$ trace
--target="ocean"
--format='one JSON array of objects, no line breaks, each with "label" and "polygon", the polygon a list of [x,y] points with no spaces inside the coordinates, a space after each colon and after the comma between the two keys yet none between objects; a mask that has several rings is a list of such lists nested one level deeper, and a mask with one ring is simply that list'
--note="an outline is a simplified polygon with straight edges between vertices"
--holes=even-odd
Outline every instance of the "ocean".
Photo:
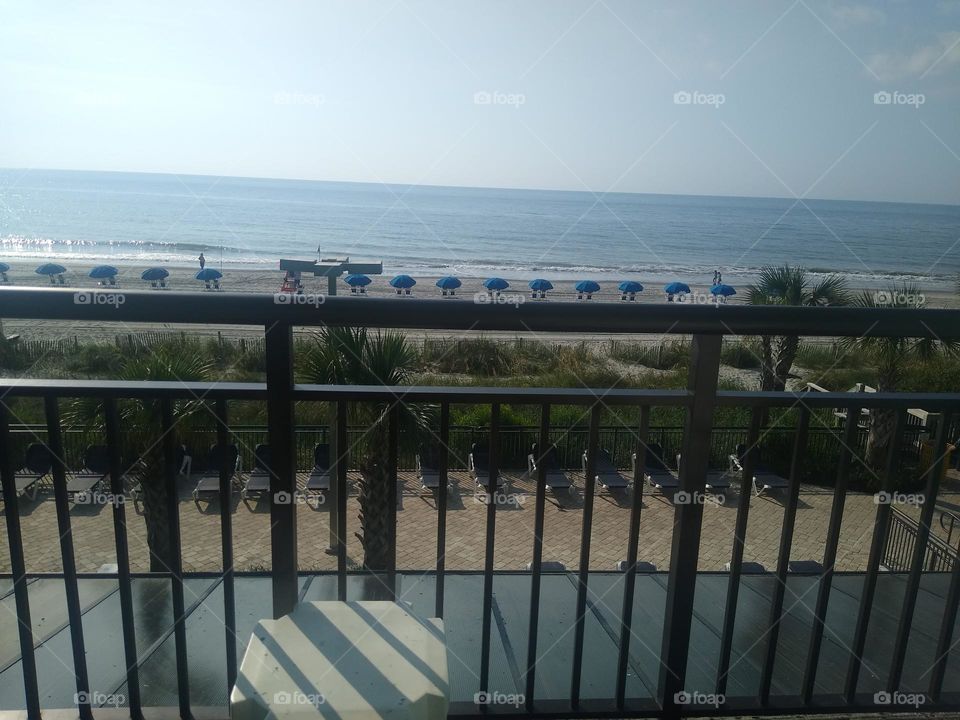
[{"label": "ocean", "polygon": [[940,205],[611,193],[464,188],[175,175],[0,169],[0,260],[104,262],[141,267],[194,265],[201,250],[211,265],[276,267],[280,258],[310,258],[318,255],[383,260],[385,274],[532,277],[571,279],[708,282],[717,268],[728,283],[749,282],[763,266],[786,263],[804,266],[815,274],[842,272],[854,286],[885,286],[893,279],[912,281],[925,290],[953,289],[960,269],[960,207]]}]

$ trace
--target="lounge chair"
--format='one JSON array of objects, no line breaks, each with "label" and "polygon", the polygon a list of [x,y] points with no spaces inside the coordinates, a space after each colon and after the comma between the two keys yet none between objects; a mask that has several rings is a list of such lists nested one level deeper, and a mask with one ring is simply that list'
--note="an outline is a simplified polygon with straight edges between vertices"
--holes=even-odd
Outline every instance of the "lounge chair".
[{"label": "lounge chair", "polygon": [[817,575],[822,574],[824,569],[822,564],[815,560],[792,560],[788,562],[788,572],[798,574]]},{"label": "lounge chair", "polygon": [[222,469],[227,471],[229,475],[229,482],[235,485],[237,468],[239,460],[239,453],[236,445],[223,445],[215,444],[210,447],[207,458],[207,466],[192,493],[194,501],[199,502],[200,497],[205,495],[208,502],[220,493],[220,473]]},{"label": "lounge chair", "polygon": [[[564,563],[557,561],[541,561],[541,572],[565,572],[567,569]],[[526,571],[531,572],[533,569],[533,563],[529,562],[526,567]]]},{"label": "lounge chair", "polygon": [[[647,446],[644,474],[646,481],[653,487],[661,490],[679,488],[679,478],[676,472],[669,468],[663,458],[664,452],[662,447],[657,443],[652,443]],[[636,463],[636,453],[632,460]]]},{"label": "lounge chair", "polygon": [[260,496],[269,493],[271,476],[270,465],[270,447],[265,444],[259,444],[255,447],[254,456],[254,467],[248,476],[241,492],[241,498],[246,504],[251,495]]},{"label": "lounge chair", "polygon": [[39,489],[42,480],[50,474],[53,460],[50,450],[44,445],[40,443],[34,443],[29,445],[25,453],[23,466],[14,473],[16,496],[25,496],[30,500],[34,500]]},{"label": "lounge chair", "polygon": [[440,478],[438,456],[438,449],[432,445],[427,446],[421,445],[415,457],[417,478],[420,482],[423,490],[434,490],[440,488]]},{"label": "lounge chair", "polygon": [[[748,575],[754,575],[767,573],[765,566],[758,562],[752,561],[743,561],[741,564],[741,574]],[[727,572],[731,572],[731,562],[726,562],[723,569]]]},{"label": "lounge chair", "polygon": [[[488,487],[490,470],[489,455],[489,450],[486,444],[480,443],[473,443],[468,459],[469,471],[471,476],[479,487],[484,488]],[[503,483],[503,477],[498,473],[496,479],[496,487],[502,487]]]},{"label": "lounge chair", "polygon": [[[758,496],[769,490],[787,488],[790,481],[774,472],[761,462],[760,453],[760,448],[756,448],[753,475],[753,485],[755,493]],[[729,457],[732,472],[743,472],[743,460],[747,451],[745,444],[739,444],[736,449],[736,453]]]},{"label": "lounge chair", "polygon": [[99,489],[104,482],[108,480],[109,472],[109,460],[108,449],[106,445],[91,445],[86,448],[84,455],[83,468],[69,477],[67,485],[67,497],[77,502],[81,502],[92,492]]},{"label": "lounge chair", "polygon": [[[616,468],[608,451],[603,449],[598,449],[595,467],[595,481],[600,484],[602,488],[606,490],[628,488],[631,482]],[[584,477],[586,480],[586,475],[588,459],[588,450],[584,450],[581,458]]]},{"label": "lounge chair", "polygon": [[[637,561],[635,565],[636,572],[641,573],[652,573],[657,571],[655,564],[645,561]],[[616,568],[617,572],[625,572],[628,568],[627,560],[622,560],[617,563]]]},{"label": "lounge chair", "polygon": [[329,444],[317,444],[314,449],[314,465],[309,475],[304,489],[307,494],[319,495],[322,499],[324,493],[330,489],[331,482],[330,461],[330,451]]},{"label": "lounge chair", "polygon": [[541,455],[537,443],[533,443],[528,459],[528,469],[529,477],[536,479],[538,471],[538,459],[546,469],[546,487],[552,490],[569,489],[573,484],[568,473],[560,467],[557,457],[555,445],[551,444],[546,447],[545,452]]}]

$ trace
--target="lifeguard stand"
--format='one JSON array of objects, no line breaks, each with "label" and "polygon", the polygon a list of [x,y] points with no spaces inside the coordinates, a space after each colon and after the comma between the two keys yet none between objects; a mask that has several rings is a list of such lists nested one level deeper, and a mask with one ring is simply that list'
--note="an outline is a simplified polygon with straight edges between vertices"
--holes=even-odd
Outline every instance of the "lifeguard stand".
[{"label": "lifeguard stand", "polygon": [[382,261],[367,261],[351,262],[349,257],[345,258],[322,258],[317,261],[309,260],[280,259],[280,270],[299,272],[303,274],[311,274],[318,277],[328,277],[328,295],[335,296],[337,287],[337,278],[344,274],[382,274],[383,270]]}]

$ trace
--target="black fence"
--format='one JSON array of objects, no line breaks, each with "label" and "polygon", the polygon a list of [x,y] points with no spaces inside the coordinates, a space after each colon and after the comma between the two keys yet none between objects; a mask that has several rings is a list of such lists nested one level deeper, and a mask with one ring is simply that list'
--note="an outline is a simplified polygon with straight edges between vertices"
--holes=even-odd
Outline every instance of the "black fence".
[{"label": "black fence", "polygon": [[[400,465],[400,408],[420,404],[438,407],[439,485],[442,489],[470,434],[451,442],[450,407],[459,404],[490,405],[486,491],[494,496],[499,470],[507,465],[499,410],[506,404],[540,405],[540,428],[517,433],[518,455],[534,439],[544,448],[553,438],[550,407],[576,404],[590,414],[587,430],[569,442],[563,462],[576,467],[576,454],[587,448],[575,614],[571,617],[570,698],[546,704],[535,695],[547,465],[541,461],[536,477],[529,627],[523,712],[548,717],[587,717],[776,714],[822,711],[853,713],[877,708],[856,692],[880,568],[890,536],[892,507],[879,503],[841,697],[823,697],[816,690],[848,485],[858,453],[860,428],[848,423],[840,436],[822,566],[811,603],[812,618],[798,696],[771,696],[781,622],[794,605],[785,606],[785,592],[803,468],[810,455],[811,413],[840,407],[856,418],[862,409],[887,409],[895,418],[889,458],[882,472],[882,492],[896,486],[908,407],[943,413],[914,539],[885,686],[890,693],[899,691],[928,545],[951,417],[960,411],[960,394],[725,392],[717,390],[722,336],[736,334],[953,338],[960,334],[960,312],[835,308],[658,306],[620,307],[574,303],[525,304],[519,307],[413,300],[329,298],[319,307],[275,304],[271,295],[128,292],[121,307],[93,301],[76,305],[72,291],[0,289],[0,304],[6,317],[138,322],[191,322],[257,324],[264,326],[267,383],[217,383],[44,380],[0,380],[0,473],[17,617],[27,718],[41,718],[33,627],[19,511],[17,469],[13,461],[10,398],[43,398],[59,529],[67,601],[80,714],[89,719],[87,662],[73,546],[60,405],[65,398],[96,398],[102,402],[112,493],[123,494],[122,431],[118,403],[132,399],[154,406],[166,488],[170,562],[164,571],[146,575],[170,580],[180,716],[191,717],[186,626],[177,483],[176,403],[203,400],[217,417],[216,441],[226,445],[230,434],[229,405],[234,401],[257,400],[267,404],[270,469],[271,580],[274,616],[286,615],[298,602],[297,504],[276,499],[294,494],[303,447],[293,418],[296,401],[331,402],[337,416],[329,431],[333,462],[329,504],[335,536],[337,596],[347,599],[347,469],[352,465],[348,415],[353,403],[375,403],[385,408],[382,441],[388,555],[382,567],[370,568],[393,594],[396,587],[397,472]],[[594,499],[598,489],[598,451],[602,446],[601,412],[614,407],[632,407],[640,421],[616,447],[619,465],[632,449],[640,458],[657,437],[650,427],[651,408],[683,407],[686,417],[681,437],[670,437],[667,447],[683,450],[677,488],[694,497],[705,493],[708,469],[727,453],[732,437],[715,444],[712,418],[717,407],[746,407],[750,414],[722,621],[714,696],[725,697],[737,622],[744,549],[764,414],[772,408],[795,408],[796,423],[790,430],[791,458],[782,497],[783,520],[767,625],[758,641],[766,643],[757,696],[706,708],[685,704],[685,683],[691,647],[704,507],[699,502],[675,503],[655,697],[646,703],[627,697],[638,545],[646,469],[641,461],[630,478],[630,519],[621,614],[613,632],[618,650],[616,691],[606,698],[581,699]],[[586,389],[301,385],[294,383],[293,326],[318,324],[546,332],[667,333],[692,335],[688,386],[683,390]],[[118,572],[119,588],[130,716],[140,719],[143,706],[123,503],[112,505]],[[943,690],[960,596],[960,563],[954,563],[932,658],[924,710],[957,710],[960,702]],[[479,694],[490,690],[497,502],[486,504],[484,538],[483,594],[477,602],[481,618]],[[220,502],[227,685],[237,679],[232,524],[230,502]],[[435,613],[443,617],[447,496],[437,493]],[[514,707],[452,708],[452,715],[514,714]],[[231,495],[230,467],[222,466],[219,475],[221,498]]]},{"label": "black fence", "polygon": [[[907,572],[911,569],[914,556],[917,552],[920,530],[918,522],[895,507],[891,509],[886,541],[883,553],[883,564],[886,569],[893,572]],[[934,533],[930,534],[927,540],[922,563],[924,570],[928,572],[953,572],[958,560],[958,549]]]},{"label": "black fence", "polygon": [[[526,469],[528,456],[539,437],[538,426],[503,426],[500,431],[500,466],[506,470]],[[840,455],[842,447],[842,428],[810,427],[807,444],[807,468],[831,467]],[[631,456],[635,451],[636,429],[621,424],[599,426],[599,446],[608,452],[617,468],[628,468],[632,466]],[[582,466],[582,456],[589,440],[589,427],[577,426],[550,432],[550,442],[556,446],[559,466],[579,470]],[[489,442],[489,428],[481,426],[450,425],[449,430],[450,470],[464,470],[473,444]],[[729,466],[729,456],[748,438],[748,427],[713,427],[710,439],[710,468],[726,470]],[[794,431],[792,427],[763,428],[764,461],[783,473],[788,472]],[[328,426],[298,426],[295,430],[295,456],[297,471],[308,471],[313,465],[315,445],[330,443],[331,435]],[[231,426],[231,439],[238,447],[242,469],[252,469],[256,445],[268,443],[268,428],[264,426]],[[64,458],[69,469],[80,469],[87,446],[104,441],[102,435],[74,428],[63,430]],[[217,430],[191,428],[179,437],[192,459],[194,472],[206,469],[205,459],[209,448],[217,442]],[[415,469],[415,454],[419,446],[436,445],[436,438],[428,432],[412,433],[401,427],[399,435],[398,470]],[[682,448],[683,426],[650,426],[650,442],[660,445],[672,465]],[[15,458],[23,458],[29,445],[46,438],[46,427],[37,425],[14,425],[11,429],[11,451]],[[900,456],[902,462],[916,465],[920,460],[920,440],[928,434],[922,427],[906,426]],[[361,426],[347,426],[348,445],[361,448],[367,428]],[[853,449],[862,457],[867,438],[867,429],[859,428]],[[133,446],[125,432],[121,432],[121,445],[125,448]]]}]

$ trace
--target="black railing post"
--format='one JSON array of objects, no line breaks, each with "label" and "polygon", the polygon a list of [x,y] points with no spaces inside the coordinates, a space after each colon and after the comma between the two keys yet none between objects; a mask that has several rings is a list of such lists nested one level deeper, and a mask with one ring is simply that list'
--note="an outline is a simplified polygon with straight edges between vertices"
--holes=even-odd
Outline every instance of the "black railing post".
[{"label": "black railing post", "polygon": [[550,405],[545,403],[541,406],[540,429],[537,449],[540,456],[536,460],[537,468],[534,519],[534,541],[531,568],[531,598],[527,655],[527,665],[525,679],[525,706],[528,713],[533,711],[535,690],[535,678],[538,640],[543,538],[547,465],[545,461],[550,443]]},{"label": "black railing post", "polygon": [[[221,547],[223,574],[224,617],[227,681],[228,693],[231,692],[237,677],[237,646],[235,600],[232,516],[233,511],[232,492],[232,482],[233,468],[220,467],[220,501]],[[229,430],[226,401],[221,399],[216,401],[214,414],[217,424],[217,444],[222,447],[229,445]]]},{"label": "black railing post", "polygon": [[800,406],[795,435],[777,558],[777,564],[770,603],[770,611],[766,637],[765,659],[761,667],[759,694],[761,705],[766,706],[769,701],[774,667],[776,659],[790,557],[799,498],[800,485],[805,466],[810,418],[810,410],[805,406]]},{"label": "black railing post", "polygon": [[500,403],[493,403],[491,407],[489,449],[488,482],[483,490],[486,494],[486,531],[483,594],[482,600],[481,661],[479,687],[480,693],[486,693],[489,688],[491,641],[491,630],[496,512],[500,458]]},{"label": "black railing post", "polygon": [[10,443],[8,407],[0,400],[0,468],[0,481],[2,485],[4,508],[15,599],[17,625],[21,654],[21,666],[28,720],[39,720],[41,715],[37,672],[24,555],[15,478],[15,470]]},{"label": "black railing post", "polygon": [[[669,577],[666,598],[659,687],[659,698],[665,717],[679,717],[684,709],[677,696],[684,691],[697,574],[703,506],[699,501],[676,505]],[[696,500],[703,498],[709,461],[710,441],[718,380],[722,335],[694,335],[692,339],[688,380],[688,389],[694,398],[687,411],[682,450],[683,461],[680,468],[680,489]]]},{"label": "black railing post", "polygon": [[[844,696],[847,704],[854,704],[856,697],[856,692],[861,669],[863,664],[862,657],[868,631],[879,569],[884,550],[889,539],[888,531],[891,517],[891,503],[878,503],[867,565],[867,571],[861,596],[854,636],[851,646]],[[906,410],[901,410],[896,413],[894,431],[885,474],[882,480],[881,491],[889,494],[895,490],[896,478],[902,453],[904,430],[906,423]]]},{"label": "black railing post", "polygon": [[341,400],[336,403],[336,413],[335,422],[330,425],[335,428],[334,456],[337,464],[331,469],[330,484],[331,490],[335,490],[334,497],[335,501],[329,501],[329,514],[331,526],[336,531],[335,548],[337,560],[338,600],[346,602],[347,594],[346,507],[347,503],[347,476],[349,449],[347,443],[348,434],[347,427],[347,404],[345,400]]},{"label": "black railing post", "polygon": [[442,402],[440,408],[440,425],[439,446],[437,454],[439,483],[439,489],[437,503],[438,517],[436,559],[436,581],[435,612],[436,616],[442,618],[444,610],[445,553],[446,543],[446,528],[448,501],[449,431],[450,415],[450,406],[448,402]]},{"label": "black railing post", "polygon": [[947,442],[947,431],[950,425],[951,413],[946,413],[941,416],[929,467],[926,472],[926,482],[922,507],[918,521],[907,584],[901,604],[901,611],[886,688],[891,693],[898,691],[902,676],[902,672],[911,631],[916,603],[925,563],[925,557],[944,465],[944,454]]},{"label": "black railing post", "polygon": [[853,453],[861,410],[860,406],[852,406],[847,409],[847,418],[843,436],[843,442],[838,463],[837,478],[832,501],[830,518],[827,530],[823,562],[823,570],[820,576],[816,602],[801,690],[801,695],[804,705],[810,705],[815,691],[816,676],[820,666],[819,659],[826,623],[827,610],[830,597],[845,504],[846,495],[850,472],[853,464]]},{"label": "black railing post", "polygon": [[577,581],[577,599],[575,621],[574,652],[571,685],[571,703],[574,708],[579,708],[585,631],[585,618],[587,610],[587,597],[592,534],[593,508],[596,480],[596,461],[599,450],[599,423],[602,407],[599,400],[591,408],[588,436],[588,452],[584,482],[584,499],[580,551]]},{"label": "black railing post", "polygon": [[716,692],[717,696],[725,696],[727,688],[731,654],[735,629],[743,558],[749,515],[750,504],[760,431],[764,412],[762,408],[753,407],[747,440],[747,450],[746,457],[741,459],[743,464],[739,493],[738,505],[731,558],[717,675]]},{"label": "black railing post", "polygon": [[387,529],[388,539],[388,569],[387,578],[391,599],[396,599],[397,593],[396,573],[397,565],[396,541],[397,537],[397,513],[398,503],[403,499],[399,497],[398,476],[399,444],[399,433],[401,401],[397,399],[389,411],[388,420],[388,471],[389,517]]},{"label": "black railing post", "polygon": [[293,404],[293,334],[291,325],[284,323],[273,323],[265,327],[267,409],[271,455],[270,500],[272,577],[274,618],[278,618],[292,611],[298,600],[296,506],[296,482],[294,456],[295,448]]},{"label": "black railing post", "polygon": [[[128,545],[125,503],[113,503],[113,519],[115,548],[118,570],[118,592],[120,600],[120,612],[128,693],[128,702],[132,718],[142,718],[138,657],[133,604],[133,597]],[[111,450],[111,465],[119,464],[120,432],[116,398],[109,398],[104,401],[104,416],[108,446],[118,450]],[[111,468],[111,482],[114,488],[119,488],[116,492],[122,492],[122,477],[119,483],[114,481],[115,473]],[[66,483],[64,479],[64,494],[66,494]],[[137,463],[143,462],[141,457]]]},{"label": "black railing post", "polygon": [[[77,576],[64,457],[58,401],[56,397],[48,397],[44,399],[47,426],[47,445],[51,453],[54,491],[64,577],[64,585],[70,628],[79,712],[82,720],[92,720],[93,716],[89,699],[89,686],[80,597]],[[113,483],[112,490],[116,507],[117,489],[118,483]],[[111,450],[111,480],[114,474],[113,455]]]},{"label": "black railing post", "polygon": [[165,398],[161,403],[162,448],[163,454],[164,480],[166,485],[170,556],[168,569],[171,577],[171,596],[174,624],[174,637],[180,717],[184,720],[191,718],[187,643],[186,634],[186,613],[184,597],[184,586],[178,488],[177,483],[178,470],[175,460],[176,455],[175,426],[172,402]]},{"label": "black railing post", "polygon": [[635,452],[636,458],[634,465],[633,488],[628,535],[627,556],[627,567],[625,572],[621,619],[620,641],[615,698],[617,708],[622,709],[625,704],[627,678],[636,578],[636,568],[642,506],[649,432],[650,408],[647,404],[641,407],[640,421]]}]

